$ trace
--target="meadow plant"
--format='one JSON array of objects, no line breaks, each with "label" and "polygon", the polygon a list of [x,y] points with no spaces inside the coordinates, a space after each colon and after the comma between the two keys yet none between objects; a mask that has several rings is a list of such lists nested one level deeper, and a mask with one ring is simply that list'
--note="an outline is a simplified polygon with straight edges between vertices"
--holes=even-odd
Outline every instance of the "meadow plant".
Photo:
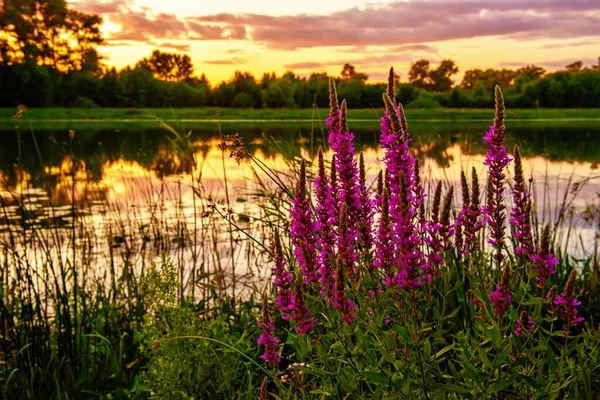
[{"label": "meadow plant", "polygon": [[[305,162],[301,161],[300,174],[290,212],[291,234],[294,258],[284,262],[279,235],[275,234],[275,287],[280,318],[273,325],[268,314],[263,314],[261,343],[268,349],[263,357],[273,369],[287,373],[269,376],[271,389],[261,391],[261,399],[315,396],[339,398],[514,398],[555,397],[591,398],[600,392],[600,379],[588,377],[597,368],[599,333],[579,314],[577,267],[552,255],[549,226],[545,228],[535,247],[531,222],[532,199],[525,184],[520,154],[515,148],[515,172],[510,219],[506,221],[507,196],[505,171],[511,161],[505,148],[504,105],[501,89],[495,89],[496,111],[494,122],[482,139],[490,146],[484,163],[487,168],[487,205],[481,207],[478,173],[473,167],[470,186],[466,173],[461,173],[462,203],[459,211],[452,208],[454,188],[438,183],[428,208],[419,173],[420,164],[409,148],[410,139],[402,106],[396,102],[392,69],[384,98],[385,112],[381,120],[381,145],[385,170],[378,171],[374,191],[366,180],[364,156],[356,157],[353,136],[348,126],[346,101],[339,105],[334,80],[330,80],[329,142],[333,155],[328,175],[323,151],[319,148],[313,195],[309,191]],[[511,227],[513,247],[504,242],[507,221]],[[565,287],[558,296],[548,286]],[[517,271],[535,271],[535,277]],[[484,225],[488,228],[488,237],[482,234]],[[292,275],[295,289],[290,295]]]}]

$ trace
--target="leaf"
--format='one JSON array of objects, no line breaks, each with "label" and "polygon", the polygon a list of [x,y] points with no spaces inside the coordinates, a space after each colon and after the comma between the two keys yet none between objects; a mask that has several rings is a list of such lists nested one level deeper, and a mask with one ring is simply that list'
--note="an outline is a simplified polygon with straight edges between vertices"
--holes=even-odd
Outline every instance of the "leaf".
[{"label": "leaf", "polygon": [[428,340],[424,342],[424,344],[423,349],[425,358],[429,358],[429,357],[431,353],[431,345],[429,341],[430,340]]},{"label": "leaf", "polygon": [[449,319],[451,319],[455,317],[458,313],[460,311],[460,307],[456,307],[453,311],[444,317],[444,320]]},{"label": "leaf", "polygon": [[470,392],[467,389],[461,386],[453,384],[448,384],[442,383],[444,384],[433,384],[434,388],[444,391],[444,392],[461,393],[465,394]]},{"label": "leaf", "polygon": [[341,381],[341,385],[344,390],[349,393],[353,393],[357,387],[357,381],[355,373],[347,367],[341,369],[341,373],[342,377]]},{"label": "leaf", "polygon": [[486,351],[483,347],[478,347],[478,351],[479,353],[480,359],[485,366],[490,369],[493,369],[494,367],[489,358]]},{"label": "leaf", "polygon": [[363,376],[368,380],[366,381],[372,382],[378,384],[388,384],[390,383],[390,379],[388,377],[381,373],[370,371],[365,371],[364,373],[363,371]]},{"label": "leaf", "polygon": [[454,344],[451,344],[447,346],[438,351],[435,355],[436,360],[439,357],[444,354],[453,348]]},{"label": "leaf", "polygon": [[391,334],[389,332],[385,332],[384,337],[387,350],[392,350],[396,349],[397,346],[397,342],[395,337]]},{"label": "leaf", "polygon": [[545,392],[537,382],[532,378],[528,376],[523,374],[519,374],[519,377],[539,394],[541,395],[545,395],[546,393]]},{"label": "leaf", "polygon": [[546,362],[551,372],[556,372],[557,368],[556,361],[556,357],[554,352],[552,348],[548,347],[546,354]]}]

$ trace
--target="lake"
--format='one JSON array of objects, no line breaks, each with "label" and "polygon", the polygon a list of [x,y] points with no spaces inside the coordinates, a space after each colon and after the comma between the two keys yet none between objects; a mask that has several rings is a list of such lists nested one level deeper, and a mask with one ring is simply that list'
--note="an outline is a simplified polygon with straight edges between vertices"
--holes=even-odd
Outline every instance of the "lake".
[{"label": "lake", "polygon": [[[174,127],[177,132],[189,133],[185,140],[161,126],[115,123],[115,128],[108,129],[93,123],[57,128],[34,124],[33,130],[0,131],[0,195],[2,202],[0,221],[0,239],[5,248],[34,249],[26,254],[42,266],[49,257],[67,258],[74,255],[92,278],[102,280],[132,264],[137,271],[148,264],[161,264],[165,255],[176,265],[183,290],[195,294],[216,285],[224,290],[245,290],[245,285],[266,280],[270,273],[268,252],[247,236],[267,244],[278,215],[284,215],[289,203],[268,176],[274,169],[287,185],[294,185],[290,172],[301,157],[313,161],[327,134],[325,127],[320,123],[238,122],[230,123],[190,123]],[[575,255],[589,254],[593,249],[598,228],[586,222],[583,212],[599,199],[600,185],[600,127],[596,122],[508,121],[507,127],[509,155],[517,142],[523,156],[526,177],[531,177],[536,214],[533,222],[554,224],[557,229],[556,244]],[[478,169],[483,194],[485,182],[484,159],[487,147],[482,138],[489,124],[485,121],[413,122],[409,121],[413,152],[422,162],[426,192],[430,193],[439,179],[446,185],[458,185],[461,170]],[[357,150],[364,153],[369,183],[373,182],[382,164],[378,141],[378,122],[353,122],[350,127],[355,134]],[[220,130],[223,135],[238,133],[257,162],[243,161],[239,164],[218,149]],[[455,194],[455,209],[460,202],[459,189]],[[0,258],[12,257],[5,250]]]}]

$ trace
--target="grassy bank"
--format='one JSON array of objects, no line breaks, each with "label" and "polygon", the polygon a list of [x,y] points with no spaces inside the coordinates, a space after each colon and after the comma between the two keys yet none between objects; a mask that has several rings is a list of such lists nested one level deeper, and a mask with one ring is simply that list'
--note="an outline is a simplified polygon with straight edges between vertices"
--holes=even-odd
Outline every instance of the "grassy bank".
[{"label": "grassy bank", "polygon": [[[102,108],[88,109],[66,108],[44,108],[32,109],[28,111],[29,117],[33,122],[40,121],[73,120],[116,121],[124,120],[136,122],[159,119],[164,120],[264,120],[280,121],[307,120],[324,120],[327,115],[327,110],[299,109],[244,109],[209,107],[175,109],[163,108]],[[514,109],[508,111],[507,120],[600,120],[600,109]],[[412,122],[423,120],[428,121],[481,120],[488,121],[493,117],[493,110],[485,109],[461,109],[440,108],[436,109],[411,109],[406,111]],[[349,120],[378,120],[385,110],[381,109],[365,109],[349,110]],[[0,108],[0,125],[14,125],[12,118],[16,111],[12,108]]]}]

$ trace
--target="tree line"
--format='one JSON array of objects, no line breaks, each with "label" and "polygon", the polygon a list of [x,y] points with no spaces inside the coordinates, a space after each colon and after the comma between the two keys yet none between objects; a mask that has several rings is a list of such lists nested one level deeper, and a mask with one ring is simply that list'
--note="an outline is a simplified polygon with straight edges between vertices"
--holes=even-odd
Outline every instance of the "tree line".
[{"label": "tree line", "polygon": [[[0,11],[0,90],[0,106],[14,106],[24,104],[33,107],[185,107],[208,106],[256,108],[328,107],[328,74],[315,72],[303,78],[290,70],[281,75],[266,72],[260,79],[248,72],[236,71],[233,78],[211,86],[204,74],[197,74],[190,56],[157,50],[134,65],[118,70],[104,66],[96,47],[105,43],[99,28],[103,21],[98,17],[69,9],[64,0],[5,0]],[[561,70],[549,73],[542,67],[531,65],[516,69],[474,69],[465,71],[459,84],[454,84],[460,70],[454,61],[447,59],[433,67],[427,59],[416,60],[410,67],[405,82],[396,76],[397,99],[410,108],[459,107],[487,108],[493,106],[493,87],[498,84],[504,89],[506,105],[512,107],[600,107],[600,57],[597,65],[585,66],[579,61],[570,64]],[[381,107],[381,94],[385,89],[384,83],[367,83],[369,76],[346,63],[337,79],[339,97],[346,99],[351,108]]]}]

